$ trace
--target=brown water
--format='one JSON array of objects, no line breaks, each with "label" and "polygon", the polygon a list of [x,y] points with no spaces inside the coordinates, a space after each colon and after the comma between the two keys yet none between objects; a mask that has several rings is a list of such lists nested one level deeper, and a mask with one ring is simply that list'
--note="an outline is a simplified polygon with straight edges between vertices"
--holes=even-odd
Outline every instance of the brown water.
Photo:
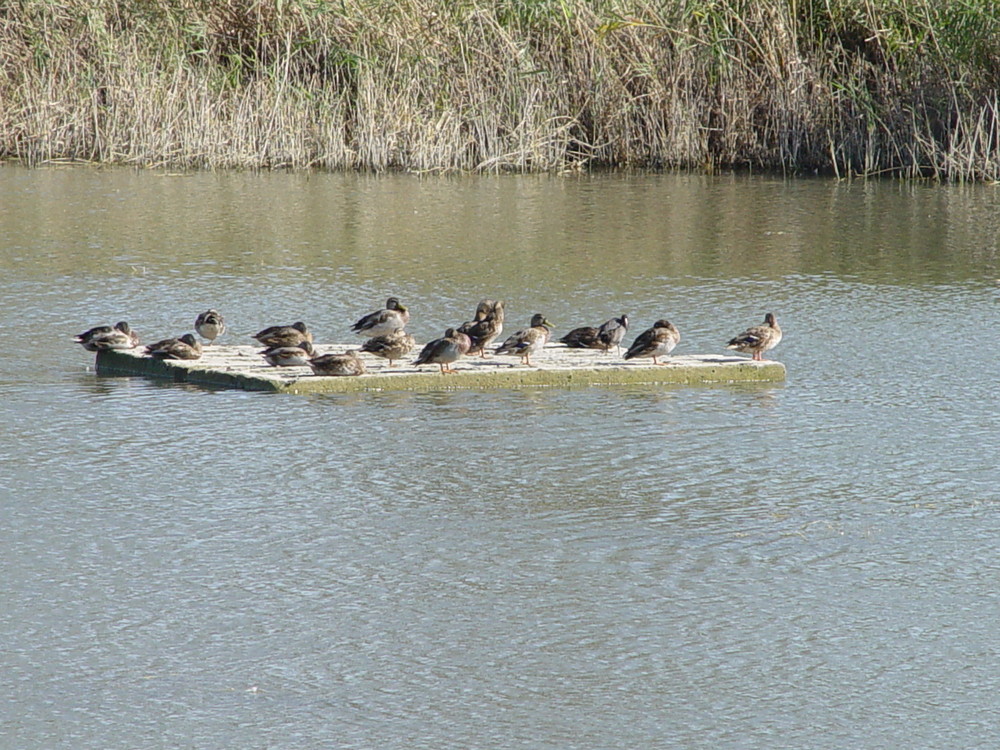
[{"label": "brown water", "polygon": [[[199,174],[0,168],[0,396],[3,402],[0,648],[0,745],[19,748],[300,747],[412,748],[779,747],[964,747],[996,745],[998,572],[997,365],[1000,196],[994,188],[673,176],[467,178]],[[422,341],[469,317],[481,296],[505,298],[511,326],[543,311],[560,332],[628,312],[635,332],[666,316],[683,332],[678,353],[716,352],[736,332],[774,310],[787,334],[773,355],[789,368],[787,384],[755,387],[617,388],[299,397],[207,391],[140,380],[99,378],[71,336],[94,324],[126,318],[149,340],[189,330],[198,311],[219,306],[230,321],[229,343],[267,324],[304,319],[324,341],[346,340],[350,324],[392,293],[412,306],[412,332]]]}]

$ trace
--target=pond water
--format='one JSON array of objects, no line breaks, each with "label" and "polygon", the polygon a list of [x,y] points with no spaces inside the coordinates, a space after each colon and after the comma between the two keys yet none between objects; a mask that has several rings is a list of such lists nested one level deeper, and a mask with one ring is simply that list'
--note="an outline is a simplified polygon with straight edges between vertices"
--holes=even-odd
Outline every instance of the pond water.
[{"label": "pond water", "polygon": [[[1000,192],[994,187],[672,175],[420,179],[412,176],[193,174],[0,167],[0,463],[3,467],[0,514],[1,745],[20,748],[317,748],[994,747],[1000,676],[1000,495],[997,333],[1000,328]],[[222,343],[248,343],[245,334],[274,323],[307,320],[322,342],[347,341],[349,325],[393,294],[409,304],[419,342],[470,317],[480,297],[507,299],[508,327],[542,311],[561,332],[628,313],[636,333],[663,316],[676,323],[683,337],[676,353],[720,353],[729,337],[775,311],[786,337],[771,356],[788,366],[788,382],[777,385],[663,388],[637,387],[296,396],[219,391],[93,374],[93,358],[70,339],[92,325],[126,319],[149,341],[191,330],[196,313],[217,306],[231,323]]]}]

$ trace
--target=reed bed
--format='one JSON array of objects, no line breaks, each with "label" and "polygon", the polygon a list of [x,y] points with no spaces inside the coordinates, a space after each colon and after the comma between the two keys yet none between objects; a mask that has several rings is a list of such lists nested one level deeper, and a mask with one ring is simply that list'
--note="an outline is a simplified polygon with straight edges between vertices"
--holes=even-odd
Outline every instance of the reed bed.
[{"label": "reed bed", "polygon": [[62,160],[189,168],[306,168],[432,172],[558,171],[599,167],[726,169],[983,180],[1000,179],[1000,13],[990,0],[374,0],[8,0],[0,5],[0,155],[33,164]]}]

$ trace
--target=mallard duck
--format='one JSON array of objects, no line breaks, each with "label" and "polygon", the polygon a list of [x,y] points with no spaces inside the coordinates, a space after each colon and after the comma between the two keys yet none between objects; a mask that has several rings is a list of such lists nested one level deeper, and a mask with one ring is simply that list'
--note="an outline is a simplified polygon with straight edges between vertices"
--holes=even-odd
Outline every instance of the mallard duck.
[{"label": "mallard duck", "polygon": [[404,328],[410,319],[408,308],[400,303],[396,297],[390,297],[386,303],[386,308],[369,314],[361,318],[353,325],[352,329],[356,334],[371,337],[385,335]]},{"label": "mallard duck", "polygon": [[327,354],[311,358],[308,362],[315,375],[326,376],[357,376],[365,373],[365,366],[355,350],[349,350],[342,354]]},{"label": "mallard duck", "polygon": [[139,336],[126,321],[121,321],[112,326],[103,325],[95,327],[77,336],[74,340],[79,343],[88,351],[114,350],[132,349],[138,346],[140,342]]},{"label": "mallard duck", "polygon": [[226,328],[225,320],[221,313],[214,309],[211,309],[198,315],[195,322],[195,329],[199,336],[207,340],[208,344],[210,345],[225,332]]},{"label": "mallard duck", "polygon": [[361,346],[360,350],[388,360],[391,368],[395,359],[399,360],[411,353],[415,346],[415,340],[413,336],[403,330],[397,330],[392,333],[367,339]]},{"label": "mallard duck", "polygon": [[585,349],[596,348],[598,343],[598,328],[589,326],[574,328],[558,340],[570,348],[578,348]]},{"label": "mallard duck", "polygon": [[471,349],[471,341],[469,337],[453,328],[449,328],[445,332],[443,337],[431,341],[424,346],[419,356],[413,363],[418,366],[425,364],[438,364],[442,374],[450,374],[457,371],[449,366]]},{"label": "mallard duck", "polygon": [[483,322],[493,310],[494,300],[484,299],[477,305],[472,322],[468,321],[460,325],[457,330],[471,337],[470,332],[476,326]]},{"label": "mallard duck", "polygon": [[267,347],[296,346],[305,341],[313,343],[313,335],[307,328],[305,323],[299,321],[289,326],[271,326],[251,336]]},{"label": "mallard duck", "polygon": [[124,321],[117,322],[112,331],[95,336],[89,343],[99,351],[104,350],[116,350],[135,349],[140,343],[140,339],[137,333],[131,329],[130,325]]},{"label": "mallard duck", "polygon": [[763,325],[751,327],[729,341],[727,348],[744,353],[752,353],[752,359],[758,361],[764,361],[763,353],[774,348],[782,340],[782,332],[773,313],[767,313]]},{"label": "mallard duck", "polygon": [[613,347],[617,347],[620,354],[621,343],[628,329],[629,321],[628,316],[624,314],[617,318],[613,318],[605,322],[599,327],[597,336],[598,340],[598,347],[607,353]]},{"label": "mallard duck", "polygon": [[145,350],[147,354],[155,358],[164,359],[192,360],[201,358],[202,352],[202,345],[193,334],[187,333],[178,338],[165,339],[146,346]]},{"label": "mallard duck", "polygon": [[92,343],[97,336],[110,333],[114,328],[110,325],[101,325],[93,327],[74,337],[73,341],[82,345],[85,350],[90,351],[97,351],[97,347]]},{"label": "mallard duck", "polygon": [[521,364],[530,366],[530,355],[544,347],[550,337],[552,324],[541,314],[536,314],[532,317],[530,327],[517,331],[507,338],[500,347],[496,349],[495,354],[512,354],[521,357]]},{"label": "mallard duck", "polygon": [[269,365],[277,367],[304,366],[308,364],[314,352],[313,346],[309,341],[304,341],[294,346],[272,347],[260,352]]},{"label": "mallard duck", "polygon": [[481,300],[477,307],[474,320],[466,323],[459,327],[458,331],[470,337],[471,345],[468,355],[478,354],[485,359],[486,349],[502,332],[504,319],[504,301]]},{"label": "mallard duck", "polygon": [[657,361],[657,357],[669,354],[681,339],[678,329],[671,323],[664,319],[660,319],[652,327],[638,335],[624,356],[625,360],[643,357],[651,357],[655,365],[666,365],[667,363]]},{"label": "mallard duck", "polygon": [[597,349],[607,352],[613,347],[620,347],[620,343],[628,328],[628,318],[626,314],[618,318],[612,318],[598,327],[582,327],[573,329],[559,340],[570,348]]}]

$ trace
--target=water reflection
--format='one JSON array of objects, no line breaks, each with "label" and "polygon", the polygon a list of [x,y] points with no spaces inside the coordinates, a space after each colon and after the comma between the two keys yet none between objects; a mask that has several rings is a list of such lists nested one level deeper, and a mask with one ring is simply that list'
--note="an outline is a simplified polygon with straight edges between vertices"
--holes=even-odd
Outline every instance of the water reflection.
[{"label": "water reflection", "polygon": [[[384,747],[741,745],[843,747],[982,743],[998,679],[985,654],[996,640],[988,610],[997,573],[995,491],[1000,476],[988,450],[1000,433],[994,393],[998,216],[993,188],[660,175],[418,180],[403,176],[197,174],[173,176],[127,171],[4,169],[0,210],[0,386],[6,426],[0,440],[6,500],[0,507],[0,536],[6,553],[0,665],[11,678],[17,745],[93,747],[225,744]],[[127,319],[149,340],[190,329],[196,313],[215,305],[231,320],[230,344],[269,323],[305,319],[324,341],[348,340],[348,325],[392,293],[410,304],[420,341],[468,318],[480,297],[507,298],[512,326],[539,310],[558,323],[556,333],[628,312],[636,332],[661,316],[682,328],[679,352],[719,354],[729,338],[773,309],[787,334],[773,356],[789,366],[785,384],[285,395],[206,390],[183,384],[94,376],[92,358],[69,340],[91,324]],[[24,354],[26,326],[38,341]]]},{"label": "water reflection", "polygon": [[[584,285],[622,293],[637,277],[779,279],[791,274],[829,273],[871,281],[926,283],[981,278],[984,266],[996,268],[1000,229],[994,189],[981,186],[925,186],[917,184],[660,176],[625,181],[616,175],[593,175],[575,179],[475,177],[427,182],[404,176],[375,178],[355,175],[225,174],[158,175],[126,170],[23,170],[7,167],[3,176],[7,200],[0,209],[3,245],[0,268],[30,267],[36,277],[85,276],[112,271],[117,279],[172,272],[236,279],[263,272],[286,281],[306,273],[316,281],[341,278],[363,298],[385,296],[375,285],[390,269],[393,279],[430,280],[458,273],[474,296],[491,283],[511,297],[520,286],[529,296]],[[545,284],[535,284],[537,262],[546,268]]]}]

